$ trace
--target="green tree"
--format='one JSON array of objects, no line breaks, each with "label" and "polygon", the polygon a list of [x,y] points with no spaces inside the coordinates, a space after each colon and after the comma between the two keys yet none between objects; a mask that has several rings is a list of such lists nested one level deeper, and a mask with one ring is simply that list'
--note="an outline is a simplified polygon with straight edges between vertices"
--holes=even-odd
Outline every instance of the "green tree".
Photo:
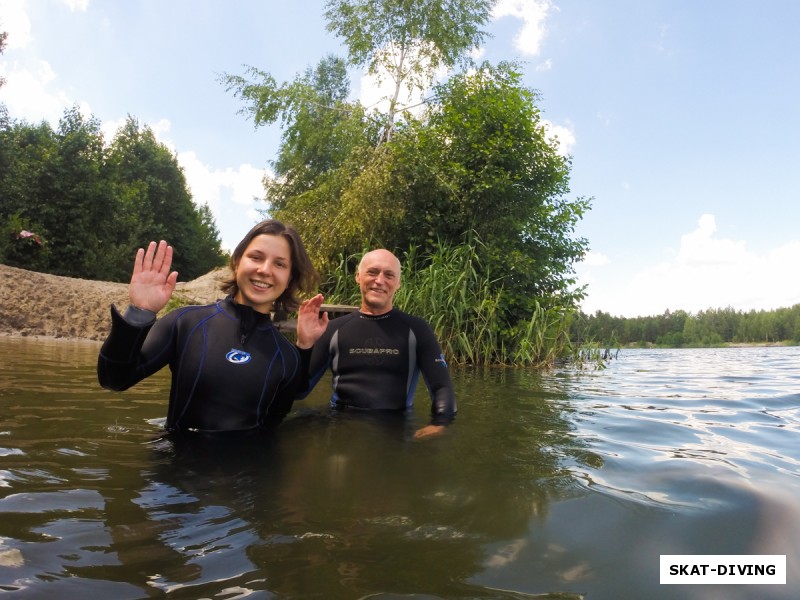
[{"label": "green tree", "polygon": [[558,153],[557,145],[547,140],[536,103],[538,94],[521,85],[521,75],[516,65],[507,62],[495,67],[485,62],[476,72],[459,74],[437,86],[427,123],[415,122],[410,135],[397,142],[405,147],[405,158],[417,157],[408,181],[410,187],[408,217],[402,224],[403,243],[430,244],[430,232],[451,242],[460,241],[466,232],[474,231],[486,245],[485,265],[498,275],[502,274],[508,300],[528,312],[529,304],[525,299],[559,296],[573,300],[581,296],[574,289],[573,265],[586,251],[587,241],[572,236],[577,222],[589,207],[588,200],[568,200],[570,159]]},{"label": "green tree", "polygon": [[286,208],[287,200],[315,188],[323,177],[340,167],[355,148],[371,145],[374,134],[360,104],[349,102],[350,82],[344,62],[330,54],[321,61],[316,68],[307,70],[304,75],[293,84],[287,96],[287,111],[284,116],[292,115],[283,132],[283,141],[277,158],[272,164],[276,176],[266,180],[267,200],[274,209],[279,210]]},{"label": "green tree", "polygon": [[109,181],[113,182],[117,197],[123,201],[117,210],[113,235],[116,242],[128,255],[127,259],[120,258],[119,263],[125,265],[126,278],[129,274],[133,249],[152,240],[167,239],[176,250],[173,265],[184,280],[193,279],[224,263],[224,257],[221,252],[219,234],[208,207],[197,207],[192,200],[183,172],[174,155],[166,146],[156,140],[155,135],[149,127],[141,127],[135,118],[129,116],[110,146],[106,170]]},{"label": "green tree", "polygon": [[[47,240],[48,234],[40,213],[37,209],[42,194],[41,187],[48,162],[57,152],[57,141],[55,133],[46,122],[36,126],[14,123],[10,123],[0,128],[0,230],[0,260],[13,266],[35,270],[47,270],[49,262],[47,251],[51,245]],[[22,230],[32,231],[45,241],[39,249],[27,246],[28,252],[19,252],[14,249],[18,244],[18,236]]]},{"label": "green tree", "polygon": [[382,140],[391,140],[397,114],[411,107],[399,105],[401,91],[424,93],[441,70],[448,70],[467,59],[470,50],[478,49],[488,34],[482,29],[488,20],[494,0],[330,0],[326,5],[325,17],[328,21],[328,30],[343,38],[348,50],[348,60],[351,65],[366,68],[368,73],[378,78],[389,77],[395,86],[388,98],[388,108],[383,118]]},{"label": "green tree", "polygon": [[269,73],[249,66],[244,76],[225,74],[221,79],[228,90],[246,104],[240,112],[252,119],[257,128],[280,121],[283,127],[281,147],[277,158],[272,164],[276,178],[266,180],[267,201],[272,209],[280,210],[286,207],[287,200],[316,188],[332,170],[339,168],[356,146],[374,143],[370,138],[371,130],[360,104],[349,102],[350,82],[344,61],[329,54],[314,69],[310,68],[290,82],[278,84]]},{"label": "green tree", "polygon": [[31,221],[40,224],[41,231],[37,231],[46,241],[51,250],[47,270],[56,274],[86,278],[107,279],[112,271],[107,250],[104,246],[104,236],[111,226],[108,216],[114,214],[113,197],[101,174],[104,157],[103,139],[97,119],[84,117],[76,107],[66,110],[53,137],[46,140],[49,127],[43,127],[25,132],[34,134],[33,141],[44,142],[30,145],[28,156],[35,158],[30,165],[24,158],[19,164],[30,185],[29,189],[17,189],[17,199],[22,211]]},{"label": "green tree", "polygon": [[[150,129],[141,130],[134,118],[129,118],[110,146],[106,147],[96,119],[84,117],[76,108],[66,110],[56,132],[45,122],[35,126],[22,122],[10,123],[0,129],[0,260],[20,267],[74,277],[116,281],[128,281],[135,249],[152,239],[168,239],[176,248],[176,267],[184,278],[194,278],[223,263],[219,235],[208,207],[195,207],[188,190],[185,179],[174,155],[156,140]],[[20,236],[23,231],[33,232],[35,236]]]}]

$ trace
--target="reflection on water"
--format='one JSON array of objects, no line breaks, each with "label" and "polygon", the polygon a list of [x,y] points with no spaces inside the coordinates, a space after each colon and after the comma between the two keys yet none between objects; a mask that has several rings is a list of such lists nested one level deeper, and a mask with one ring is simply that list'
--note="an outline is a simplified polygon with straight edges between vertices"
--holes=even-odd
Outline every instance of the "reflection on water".
[{"label": "reflection on water", "polygon": [[[800,589],[800,443],[799,349],[789,348],[683,351],[625,351],[605,371],[537,373],[510,370],[460,371],[453,374],[461,406],[458,421],[443,437],[415,442],[411,433],[426,420],[427,397],[420,395],[418,413],[408,419],[328,412],[325,384],[298,405],[274,438],[211,443],[160,437],[169,383],[165,372],[120,395],[98,388],[95,374],[96,344],[0,338],[0,588],[21,597],[330,598],[796,598]],[[786,586],[659,586],[658,564],[661,554],[787,554]]]}]

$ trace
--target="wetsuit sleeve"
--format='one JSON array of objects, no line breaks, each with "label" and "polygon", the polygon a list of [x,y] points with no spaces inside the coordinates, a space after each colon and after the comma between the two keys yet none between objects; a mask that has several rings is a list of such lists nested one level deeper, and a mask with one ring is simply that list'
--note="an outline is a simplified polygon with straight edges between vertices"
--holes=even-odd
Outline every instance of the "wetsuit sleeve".
[{"label": "wetsuit sleeve", "polygon": [[313,387],[310,383],[310,365],[313,353],[313,347],[308,349],[296,348],[300,356],[299,375],[297,378],[297,384],[295,387],[294,399],[302,399],[310,392]]},{"label": "wetsuit sleeve", "polygon": [[315,343],[312,349],[308,353],[308,360],[305,364],[307,377],[305,388],[299,393],[299,398],[305,398],[314,388],[330,365],[331,360],[330,351],[330,347],[331,339],[336,329],[331,321],[326,330]]},{"label": "wetsuit sleeve", "polygon": [[439,343],[434,333],[428,324],[423,321],[418,321],[414,331],[418,341],[417,355],[418,364],[431,396],[431,412],[433,425],[449,425],[454,419],[457,412],[457,403],[447,365]]},{"label": "wetsuit sleeve", "polygon": [[124,319],[113,304],[111,308],[112,326],[109,335],[100,350],[97,369],[99,383],[104,388],[119,391],[125,390],[159,370],[168,363],[172,355],[170,333],[171,327],[166,318],[156,322],[154,318],[148,324],[146,315],[127,313]]}]

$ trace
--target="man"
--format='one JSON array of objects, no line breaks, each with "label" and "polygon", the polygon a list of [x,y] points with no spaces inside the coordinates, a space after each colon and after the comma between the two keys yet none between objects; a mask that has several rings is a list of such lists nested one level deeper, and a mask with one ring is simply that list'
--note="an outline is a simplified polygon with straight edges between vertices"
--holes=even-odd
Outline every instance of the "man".
[{"label": "man", "polygon": [[[331,404],[336,407],[403,411],[412,407],[414,394],[420,371],[424,377],[432,399],[432,423],[414,433],[416,438],[441,433],[454,418],[457,410],[456,401],[446,363],[439,344],[429,325],[423,320],[393,308],[393,300],[401,282],[401,264],[389,250],[379,249],[364,254],[355,276],[361,292],[361,309],[329,322],[324,314],[316,326],[326,330],[314,345],[310,367],[311,390],[327,369],[331,368],[333,388]],[[315,303],[301,309],[301,316],[298,320],[298,337],[306,335],[309,321],[302,313],[314,309]]]}]

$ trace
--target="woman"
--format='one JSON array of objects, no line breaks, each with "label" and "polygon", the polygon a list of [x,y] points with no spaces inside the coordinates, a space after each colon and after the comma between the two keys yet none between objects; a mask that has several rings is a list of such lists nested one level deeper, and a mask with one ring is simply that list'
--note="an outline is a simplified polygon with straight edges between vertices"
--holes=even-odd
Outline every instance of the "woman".
[{"label": "woman", "polygon": [[98,377],[102,387],[123,391],[169,364],[172,373],[170,397],[166,426],[168,431],[187,431],[208,433],[258,431],[278,424],[290,410],[295,396],[306,387],[310,349],[327,325],[327,317],[317,318],[323,299],[319,294],[299,307],[298,319],[305,323],[296,347],[277,331],[270,318],[270,313],[279,310],[291,312],[300,304],[297,293],[311,291],[318,278],[297,232],[279,221],[266,220],[252,228],[231,255],[231,277],[221,287],[229,296],[211,305],[179,307],[156,321],[156,313],[164,307],[174,291],[178,274],[170,269],[174,250],[164,240],[137,251],[129,292],[130,304],[123,317],[112,305],[112,329],[98,356]]}]

